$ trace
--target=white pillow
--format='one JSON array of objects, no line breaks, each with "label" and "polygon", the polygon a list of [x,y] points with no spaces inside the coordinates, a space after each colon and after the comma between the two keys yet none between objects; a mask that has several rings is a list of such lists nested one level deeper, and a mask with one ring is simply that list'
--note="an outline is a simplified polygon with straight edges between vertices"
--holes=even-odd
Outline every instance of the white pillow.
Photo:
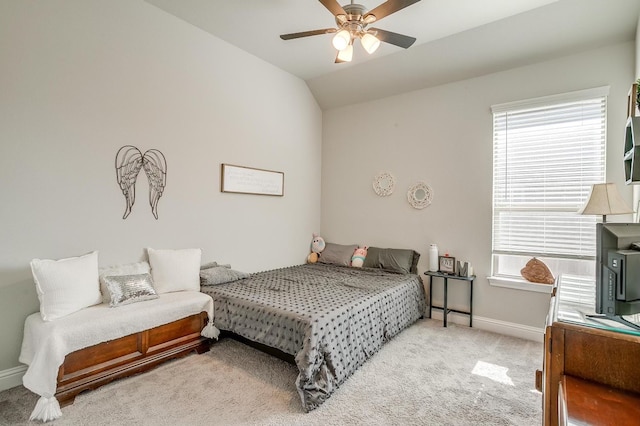
[{"label": "white pillow", "polygon": [[89,306],[100,304],[102,300],[98,277],[98,251],[81,256],[57,260],[39,259],[34,259],[30,262],[40,304],[40,313],[43,321],[50,321],[65,316]]},{"label": "white pillow", "polygon": [[99,268],[100,290],[102,294],[102,302],[109,304],[111,301],[111,295],[107,288],[104,278],[108,276],[140,275],[141,274],[150,273],[150,266],[148,262],[137,262],[139,263],[121,264],[104,267]]},{"label": "white pillow", "polygon": [[157,249],[147,248],[147,252],[148,256],[155,288],[158,294],[185,290],[194,291],[200,291],[200,277],[199,277],[201,258],[202,253],[200,249],[181,249],[177,250],[165,249]]}]

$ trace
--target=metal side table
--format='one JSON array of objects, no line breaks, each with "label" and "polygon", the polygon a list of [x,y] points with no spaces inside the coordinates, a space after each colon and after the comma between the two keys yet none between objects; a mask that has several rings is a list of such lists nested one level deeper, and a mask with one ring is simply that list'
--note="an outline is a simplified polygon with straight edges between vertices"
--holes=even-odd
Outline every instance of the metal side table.
[{"label": "metal side table", "polygon": [[[448,313],[453,312],[469,315],[469,327],[472,327],[472,314],[473,292],[473,283],[476,277],[475,275],[467,277],[436,272],[427,271],[423,273],[429,277],[429,296],[430,300],[429,305],[429,318],[432,318],[432,309],[439,309],[443,311],[443,326],[447,328],[447,321]],[[467,281],[470,287],[469,310],[465,311],[449,309],[447,305],[448,279]],[[434,306],[432,302],[433,277],[442,278],[444,282],[444,306]]]}]

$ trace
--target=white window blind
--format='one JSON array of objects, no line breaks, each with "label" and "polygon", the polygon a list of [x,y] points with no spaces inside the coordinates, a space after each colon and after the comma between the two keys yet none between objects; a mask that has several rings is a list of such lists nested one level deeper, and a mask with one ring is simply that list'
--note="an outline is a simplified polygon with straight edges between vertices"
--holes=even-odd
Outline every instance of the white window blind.
[{"label": "white window blind", "polygon": [[583,216],[576,213],[587,198],[592,184],[605,182],[606,98],[608,87],[590,90],[501,105],[493,107],[494,148],[493,153],[493,237],[494,275],[500,275],[500,271],[496,271],[496,256],[505,255],[562,259],[595,259],[595,216]]},{"label": "white window blind", "polygon": [[584,305],[588,305],[595,309],[596,296],[595,281],[595,277],[584,277],[564,274],[562,277],[562,284],[561,289],[563,302],[574,303]]}]

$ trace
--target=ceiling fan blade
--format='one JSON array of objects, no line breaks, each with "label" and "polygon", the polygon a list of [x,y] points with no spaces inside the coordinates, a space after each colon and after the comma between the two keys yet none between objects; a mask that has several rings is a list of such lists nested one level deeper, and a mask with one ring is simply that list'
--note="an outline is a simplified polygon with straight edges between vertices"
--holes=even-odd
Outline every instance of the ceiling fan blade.
[{"label": "ceiling fan blade", "polygon": [[328,28],[326,29],[322,29],[302,32],[279,35],[282,40],[288,40],[305,37],[319,35],[324,34],[335,33],[337,30],[334,28]]},{"label": "ceiling fan blade", "polygon": [[[372,10],[365,14],[363,18],[366,22],[371,23],[374,21],[378,21],[383,18],[402,9],[420,1],[421,0],[388,0],[378,6]],[[372,20],[371,16],[376,18]]]},{"label": "ceiling fan blade", "polygon": [[416,40],[416,38],[392,32],[375,28],[370,28],[370,32],[376,32],[375,36],[381,41],[401,47],[406,49],[412,45]]},{"label": "ceiling fan blade", "polygon": [[341,5],[335,0],[318,0],[335,16],[342,15],[346,15],[346,13]]}]

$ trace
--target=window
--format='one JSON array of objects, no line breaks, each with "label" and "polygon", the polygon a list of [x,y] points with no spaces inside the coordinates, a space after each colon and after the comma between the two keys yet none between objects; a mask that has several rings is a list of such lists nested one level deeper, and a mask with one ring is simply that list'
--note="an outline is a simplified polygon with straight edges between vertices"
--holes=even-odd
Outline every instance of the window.
[{"label": "window", "polygon": [[577,211],[586,200],[592,184],[605,182],[606,99],[608,87],[600,88],[493,106],[493,252],[492,276],[521,280],[520,271],[529,259],[534,256],[545,262],[555,275],[566,274],[595,276],[595,261],[596,245],[595,232],[596,216],[577,215]]}]

